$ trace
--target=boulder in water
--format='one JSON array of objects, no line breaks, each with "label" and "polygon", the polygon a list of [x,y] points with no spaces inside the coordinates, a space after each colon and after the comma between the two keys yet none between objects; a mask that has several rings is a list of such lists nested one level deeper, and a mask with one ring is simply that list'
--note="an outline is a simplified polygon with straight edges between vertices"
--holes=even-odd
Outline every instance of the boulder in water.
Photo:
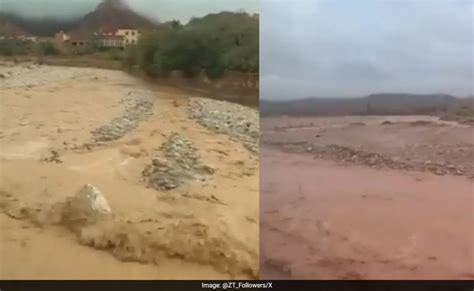
[{"label": "boulder in water", "polygon": [[111,214],[112,212],[107,200],[99,189],[87,183],[76,195],[68,199],[63,211],[63,222],[65,222],[82,225],[95,222],[99,219]]}]

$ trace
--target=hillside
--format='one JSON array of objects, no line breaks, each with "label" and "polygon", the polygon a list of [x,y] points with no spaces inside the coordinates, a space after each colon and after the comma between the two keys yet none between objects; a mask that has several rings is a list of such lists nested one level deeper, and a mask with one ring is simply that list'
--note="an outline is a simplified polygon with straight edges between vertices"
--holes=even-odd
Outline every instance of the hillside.
[{"label": "hillside", "polygon": [[60,30],[67,31],[78,25],[80,19],[65,19],[43,18],[25,18],[21,16],[10,13],[0,13],[0,34],[15,36],[22,35],[27,35],[25,34],[40,36],[51,36]]},{"label": "hillside", "polygon": [[260,113],[263,115],[336,115],[361,115],[367,113],[367,97],[362,98],[310,98],[287,101],[280,101],[260,100]]},{"label": "hillside", "polygon": [[119,28],[131,28],[135,29],[142,28],[150,28],[156,25],[156,23],[149,19],[135,12],[122,0],[105,0],[99,4],[95,10],[89,13],[79,22],[77,26],[70,31],[73,34],[90,34],[101,29],[108,30],[115,30]]},{"label": "hillside", "polygon": [[407,114],[420,113],[443,112],[448,110],[448,108],[454,104],[455,97],[447,94],[414,94],[392,93],[386,93],[382,94],[373,94],[368,96],[368,114]]},{"label": "hillside", "polygon": [[101,29],[112,30],[119,28],[150,28],[155,26],[155,22],[134,12],[123,0],[104,0],[97,6],[95,10],[82,17],[71,19],[39,18],[25,18],[21,16],[9,13],[0,13],[0,34],[13,35],[29,34],[39,36],[51,36],[60,31],[67,31],[77,35],[89,35]]},{"label": "hillside", "polygon": [[459,99],[453,96],[445,94],[416,94],[394,93],[381,93],[357,98],[311,98],[286,101],[280,101],[260,100],[261,115],[279,115],[283,114],[288,115],[366,115],[427,114],[438,113],[450,111],[459,107],[463,99]]},{"label": "hillside", "polygon": [[0,35],[3,36],[15,36],[24,35],[25,31],[6,14],[0,14]]}]

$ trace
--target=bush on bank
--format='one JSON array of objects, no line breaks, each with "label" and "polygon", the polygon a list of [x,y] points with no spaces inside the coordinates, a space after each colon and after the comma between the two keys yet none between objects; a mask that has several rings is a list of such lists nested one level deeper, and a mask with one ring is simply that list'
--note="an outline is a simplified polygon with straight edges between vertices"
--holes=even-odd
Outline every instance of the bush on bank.
[{"label": "bush on bank", "polygon": [[203,69],[210,78],[216,78],[220,76],[227,70],[243,72],[259,72],[258,18],[243,12],[234,13],[228,12],[223,12],[218,14],[213,14],[200,18],[193,19],[185,26],[176,21],[163,24],[156,29],[144,32],[137,46],[127,48],[124,63],[129,69],[138,69],[153,77],[163,77],[176,70],[181,71],[185,77],[192,77]]}]

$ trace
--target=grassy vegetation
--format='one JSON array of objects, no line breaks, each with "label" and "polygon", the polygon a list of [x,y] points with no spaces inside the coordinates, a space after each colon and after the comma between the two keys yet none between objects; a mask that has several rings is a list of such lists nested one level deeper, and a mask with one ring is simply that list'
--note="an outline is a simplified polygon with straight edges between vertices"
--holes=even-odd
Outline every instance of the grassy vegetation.
[{"label": "grassy vegetation", "polygon": [[0,40],[0,55],[5,56],[16,56],[16,55],[20,56],[34,53],[36,49],[36,47],[33,42],[25,40],[9,39],[2,39],[4,40]]},{"label": "grassy vegetation", "polygon": [[164,24],[158,28],[144,33],[137,46],[128,48],[124,63],[129,69],[138,69],[153,77],[167,76],[172,71],[180,71],[187,77],[191,77],[204,70],[209,77],[214,78],[221,76],[227,70],[246,72],[258,72],[259,67],[258,24],[258,19],[243,12],[234,13],[224,12],[217,14],[213,14],[200,18],[193,19],[185,26],[176,21]]},{"label": "grassy vegetation", "polygon": [[34,42],[30,40],[12,39],[4,39],[0,41],[0,56],[18,56],[33,55],[46,56],[57,55],[61,53],[57,48],[53,42],[49,41],[38,42]]},{"label": "grassy vegetation", "polygon": [[53,55],[57,55],[60,53],[58,49],[56,47],[53,42],[49,41],[45,41],[47,42],[43,42],[39,43],[39,47],[41,55],[47,55],[45,56]]}]

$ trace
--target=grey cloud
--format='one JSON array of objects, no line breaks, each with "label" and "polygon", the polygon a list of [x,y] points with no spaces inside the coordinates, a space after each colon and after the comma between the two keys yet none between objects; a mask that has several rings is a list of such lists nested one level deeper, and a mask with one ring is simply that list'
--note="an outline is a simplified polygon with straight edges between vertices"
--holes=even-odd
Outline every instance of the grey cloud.
[{"label": "grey cloud", "polygon": [[447,2],[365,0],[367,1],[317,1],[261,0],[261,94],[262,98],[285,99],[312,96],[357,96],[378,92],[401,92],[424,93],[442,92],[464,96],[472,94],[473,71],[473,5],[471,0]]},{"label": "grey cloud", "polygon": [[[135,10],[150,17],[163,21],[167,21],[175,19],[186,22],[193,16],[198,17],[211,13],[216,13],[222,11],[236,11],[242,9],[250,13],[258,13],[259,9],[258,0],[154,0],[127,0],[126,2]],[[20,13],[24,16],[43,17],[69,17],[82,15],[94,9],[101,0],[0,0],[0,11],[4,11]]]}]

